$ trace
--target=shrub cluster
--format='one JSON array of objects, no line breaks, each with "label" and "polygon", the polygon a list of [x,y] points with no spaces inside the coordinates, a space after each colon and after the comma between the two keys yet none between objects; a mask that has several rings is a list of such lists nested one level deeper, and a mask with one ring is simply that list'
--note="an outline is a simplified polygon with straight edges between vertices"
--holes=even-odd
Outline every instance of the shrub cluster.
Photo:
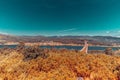
[{"label": "shrub cluster", "polygon": [[50,55],[48,54],[46,54],[43,49],[40,49],[39,46],[33,46],[25,48],[22,54],[24,55],[24,60],[28,60],[35,59],[40,56],[40,57],[45,58],[46,58]]}]

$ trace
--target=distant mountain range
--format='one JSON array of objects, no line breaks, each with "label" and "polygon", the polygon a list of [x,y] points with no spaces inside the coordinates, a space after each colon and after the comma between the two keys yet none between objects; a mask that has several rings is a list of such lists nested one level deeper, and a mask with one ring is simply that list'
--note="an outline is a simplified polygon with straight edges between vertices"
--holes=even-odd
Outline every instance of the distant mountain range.
[{"label": "distant mountain range", "polygon": [[49,37],[45,36],[18,36],[8,35],[0,34],[0,43],[13,42],[27,42],[31,43],[36,42],[46,42],[50,41],[57,42],[65,44],[83,44],[83,40],[88,40],[89,44],[94,45],[104,45],[111,46],[112,45],[113,46],[120,45],[120,38],[119,37],[105,36],[47,36]]}]

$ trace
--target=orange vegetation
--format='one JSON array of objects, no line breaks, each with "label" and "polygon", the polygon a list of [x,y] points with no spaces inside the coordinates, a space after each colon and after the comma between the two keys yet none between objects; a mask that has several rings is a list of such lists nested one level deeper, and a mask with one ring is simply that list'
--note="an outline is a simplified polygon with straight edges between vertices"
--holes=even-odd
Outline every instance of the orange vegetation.
[{"label": "orange vegetation", "polygon": [[71,50],[72,51],[66,50],[48,50],[47,52],[50,56],[44,59],[45,58],[40,57],[40,56],[35,59],[25,61],[23,60],[24,56],[16,51],[14,50],[6,54],[1,53],[0,56],[0,80],[76,80],[80,77],[84,78],[84,80],[120,80],[120,57],[118,56],[113,56],[102,54],[83,54],[77,51]]}]

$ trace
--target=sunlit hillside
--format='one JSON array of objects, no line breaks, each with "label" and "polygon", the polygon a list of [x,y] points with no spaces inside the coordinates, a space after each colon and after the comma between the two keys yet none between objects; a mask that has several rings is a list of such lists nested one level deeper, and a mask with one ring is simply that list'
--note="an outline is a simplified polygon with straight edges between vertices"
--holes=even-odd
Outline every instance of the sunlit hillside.
[{"label": "sunlit hillside", "polygon": [[[30,54],[26,56],[26,55],[23,54],[24,50],[23,51],[8,49],[1,49],[0,52],[0,80],[76,80],[82,78],[85,80],[120,80],[120,57],[118,56],[113,56],[102,54],[88,54],[80,53],[79,51],[62,49],[58,50],[54,49],[48,50],[49,49],[41,50],[41,51],[45,53],[45,55],[41,55],[34,57],[30,56]],[[36,54],[34,50],[31,50],[31,52],[31,53]],[[25,51],[28,52],[30,51],[30,50]],[[44,56],[46,55],[47,53],[47,55],[45,58]],[[29,58],[30,57],[32,58]]]}]

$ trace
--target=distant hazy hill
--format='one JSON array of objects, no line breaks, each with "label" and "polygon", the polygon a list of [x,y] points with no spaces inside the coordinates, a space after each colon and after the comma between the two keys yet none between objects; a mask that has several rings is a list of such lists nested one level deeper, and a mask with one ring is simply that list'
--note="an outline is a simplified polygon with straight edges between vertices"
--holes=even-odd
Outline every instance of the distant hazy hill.
[{"label": "distant hazy hill", "polygon": [[103,44],[108,45],[110,45],[114,43],[119,45],[120,43],[120,38],[118,37],[104,36],[48,36],[50,37],[42,36],[16,36],[8,35],[0,34],[0,42],[21,42],[19,41],[28,42],[44,42],[49,41],[60,42],[66,44],[72,43],[77,44],[83,44],[83,40],[88,40],[90,44],[96,45],[100,44],[98,45],[105,45]]}]

